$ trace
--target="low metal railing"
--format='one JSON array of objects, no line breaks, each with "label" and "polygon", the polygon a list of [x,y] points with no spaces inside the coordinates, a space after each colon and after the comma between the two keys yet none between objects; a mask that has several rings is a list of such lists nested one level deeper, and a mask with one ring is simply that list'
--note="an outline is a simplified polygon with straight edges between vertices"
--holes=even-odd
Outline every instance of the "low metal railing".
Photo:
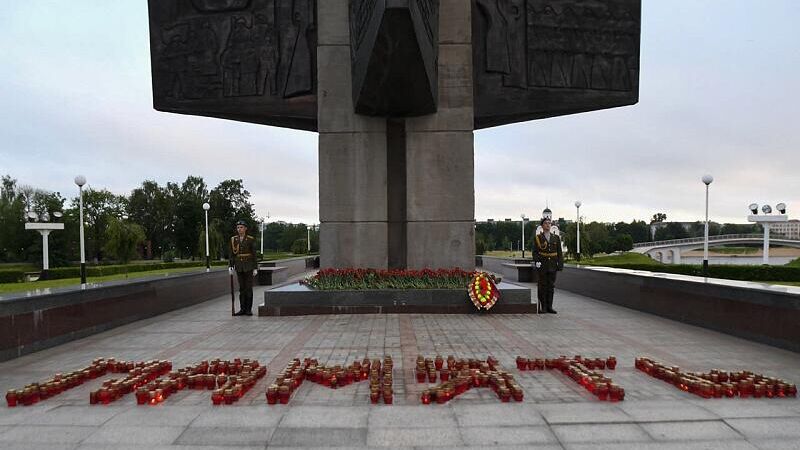
[{"label": "low metal railing", "polygon": [[[637,243],[632,246],[635,248],[669,246],[684,244],[703,243],[704,241],[704,237],[697,237],[695,238],[689,238],[648,242]],[[763,239],[764,235],[762,234],[731,234],[727,235],[723,235],[709,236],[709,242],[742,239]],[[793,239],[778,235],[773,233],[771,237],[774,239],[778,239],[786,241],[793,241],[800,242],[800,239]]]}]

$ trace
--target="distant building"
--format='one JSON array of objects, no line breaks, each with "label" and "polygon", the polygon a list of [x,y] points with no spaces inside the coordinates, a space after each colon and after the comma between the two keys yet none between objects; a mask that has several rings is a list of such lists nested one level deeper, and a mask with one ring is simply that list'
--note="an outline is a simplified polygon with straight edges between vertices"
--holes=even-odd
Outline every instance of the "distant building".
[{"label": "distant building", "polygon": [[655,240],[656,232],[660,229],[665,228],[668,224],[673,223],[677,223],[681,225],[689,233],[693,224],[698,222],[654,222],[650,224],[651,240]]},{"label": "distant building", "polygon": [[770,232],[791,239],[800,239],[800,220],[794,219],[796,220],[790,220],[787,222],[782,222],[772,223],[770,226]]}]

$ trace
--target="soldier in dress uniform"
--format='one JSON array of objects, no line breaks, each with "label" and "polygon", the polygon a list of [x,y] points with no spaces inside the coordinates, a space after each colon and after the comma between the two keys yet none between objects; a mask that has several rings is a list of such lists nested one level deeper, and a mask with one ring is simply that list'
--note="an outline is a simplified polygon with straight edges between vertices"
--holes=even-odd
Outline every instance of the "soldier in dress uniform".
[{"label": "soldier in dress uniform", "polygon": [[251,236],[247,235],[247,223],[243,220],[237,221],[237,235],[231,237],[230,244],[231,246],[229,268],[230,273],[236,273],[238,279],[239,289],[240,310],[233,315],[237,316],[252,316],[253,290],[253,279],[258,273],[255,245],[255,239]]},{"label": "soldier in dress uniform", "polygon": [[560,237],[551,231],[552,223],[550,217],[544,217],[541,221],[542,233],[535,235],[533,249],[533,261],[538,273],[538,292],[539,308],[541,312],[554,314],[558,313],[553,309],[553,302],[554,290],[557,272],[563,270],[563,258]]}]

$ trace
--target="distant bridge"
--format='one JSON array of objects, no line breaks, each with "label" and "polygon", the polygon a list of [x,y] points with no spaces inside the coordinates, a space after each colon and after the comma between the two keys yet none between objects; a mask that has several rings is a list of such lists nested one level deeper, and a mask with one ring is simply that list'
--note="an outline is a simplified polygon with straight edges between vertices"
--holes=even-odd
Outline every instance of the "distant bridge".
[{"label": "distant bridge", "polygon": [[[681,259],[681,252],[689,251],[702,248],[704,243],[704,237],[691,238],[649,242],[645,242],[634,244],[632,251],[636,253],[645,254],[658,261],[679,264]],[[709,247],[714,247],[735,244],[763,244],[764,234],[730,234],[726,235],[709,236]],[[776,245],[790,247],[800,248],[800,239],[793,239],[782,237],[779,235],[770,235],[770,246]]]}]

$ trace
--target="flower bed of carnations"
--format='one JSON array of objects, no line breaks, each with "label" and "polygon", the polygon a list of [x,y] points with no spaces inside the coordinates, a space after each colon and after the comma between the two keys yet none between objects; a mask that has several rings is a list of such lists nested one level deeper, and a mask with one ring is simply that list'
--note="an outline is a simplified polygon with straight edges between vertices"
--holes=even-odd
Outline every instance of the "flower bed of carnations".
[{"label": "flower bed of carnations", "polygon": [[[303,284],[317,290],[376,290],[399,289],[465,289],[474,277],[481,272],[467,271],[456,268],[451,269],[395,270],[357,269],[327,269],[321,270],[315,275],[302,281]],[[497,283],[492,275],[486,274],[490,278]]]}]

